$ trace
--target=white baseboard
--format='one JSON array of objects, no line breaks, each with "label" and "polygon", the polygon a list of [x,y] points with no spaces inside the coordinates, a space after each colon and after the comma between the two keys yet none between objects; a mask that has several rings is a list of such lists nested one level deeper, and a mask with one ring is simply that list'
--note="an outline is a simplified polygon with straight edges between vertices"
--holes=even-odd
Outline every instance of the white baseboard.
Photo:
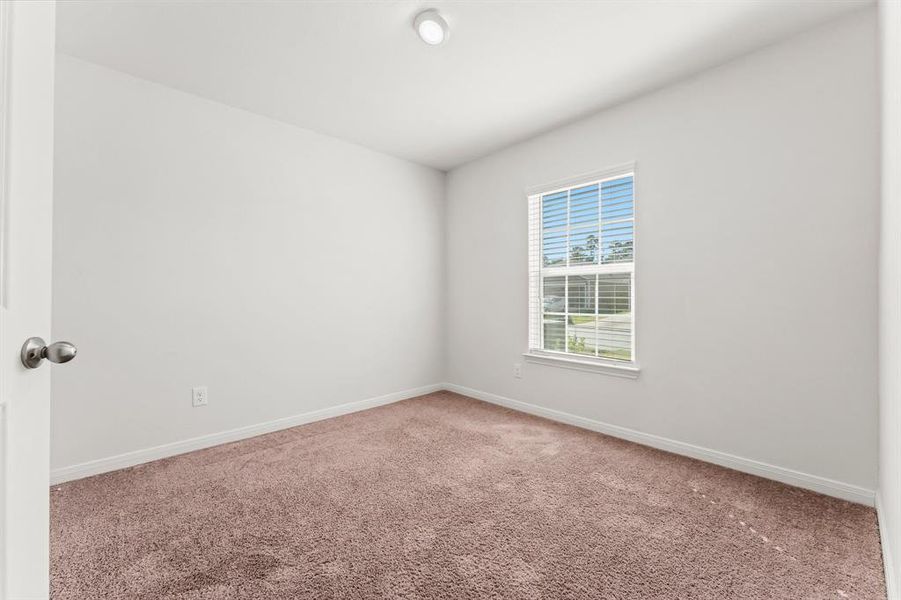
[{"label": "white baseboard", "polygon": [[160,459],[268,433],[304,424],[380,406],[445,389],[487,402],[682,455],[851,501],[871,506],[876,502],[875,492],[868,489],[678,441],[527,403],[455,384],[446,383],[425,386],[291,416],[284,418],[135,451],[52,470],[50,481],[52,485],[133,466]]},{"label": "white baseboard", "polygon": [[877,514],[883,558],[886,588],[887,596],[888,600],[897,600],[901,599],[901,589],[898,588],[898,574],[895,569],[895,564],[893,560],[893,549],[891,545],[891,539],[888,533],[884,516],[883,502],[881,493],[877,492],[875,499],[875,505]]},{"label": "white baseboard", "polygon": [[729,468],[872,507],[875,502],[875,491],[854,485],[793,470],[757,461],[643,432],[527,403],[455,384],[444,383],[444,389],[497,405],[612,436]]},{"label": "white baseboard", "polygon": [[51,470],[50,481],[51,485],[117,470],[184,453],[244,439],[292,427],[388,404],[441,390],[443,386],[438,383],[317,410],[257,424],[171,443]]}]

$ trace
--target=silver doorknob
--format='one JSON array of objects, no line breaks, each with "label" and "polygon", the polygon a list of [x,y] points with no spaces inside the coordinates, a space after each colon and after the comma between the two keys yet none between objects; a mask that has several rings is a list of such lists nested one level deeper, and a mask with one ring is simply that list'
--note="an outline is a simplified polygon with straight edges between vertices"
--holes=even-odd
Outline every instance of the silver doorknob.
[{"label": "silver doorknob", "polygon": [[73,344],[64,341],[56,342],[47,346],[41,337],[31,337],[23,345],[21,352],[21,361],[26,368],[33,369],[38,367],[45,358],[51,362],[56,363],[64,363],[73,359],[77,353],[77,349]]}]

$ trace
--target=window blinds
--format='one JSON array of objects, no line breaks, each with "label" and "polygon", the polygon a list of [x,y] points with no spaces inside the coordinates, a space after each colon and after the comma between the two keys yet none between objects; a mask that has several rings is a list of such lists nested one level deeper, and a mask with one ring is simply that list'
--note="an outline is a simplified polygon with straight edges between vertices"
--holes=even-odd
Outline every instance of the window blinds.
[{"label": "window blinds", "polygon": [[562,353],[604,360],[634,362],[634,173],[627,171],[529,197],[529,263],[530,351]]}]

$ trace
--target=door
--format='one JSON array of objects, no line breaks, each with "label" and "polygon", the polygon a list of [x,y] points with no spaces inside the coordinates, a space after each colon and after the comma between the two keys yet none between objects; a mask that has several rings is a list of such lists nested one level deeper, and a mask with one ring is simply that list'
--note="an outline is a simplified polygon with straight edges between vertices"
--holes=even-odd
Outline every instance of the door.
[{"label": "door", "polygon": [[0,575],[3,579],[0,594],[1,600],[23,600],[49,597],[49,458],[50,376],[48,362],[35,369],[25,369],[19,357],[24,340],[32,336],[50,337],[53,127],[53,88],[55,5],[53,1],[0,0],[0,159],[0,332],[0,503]]}]

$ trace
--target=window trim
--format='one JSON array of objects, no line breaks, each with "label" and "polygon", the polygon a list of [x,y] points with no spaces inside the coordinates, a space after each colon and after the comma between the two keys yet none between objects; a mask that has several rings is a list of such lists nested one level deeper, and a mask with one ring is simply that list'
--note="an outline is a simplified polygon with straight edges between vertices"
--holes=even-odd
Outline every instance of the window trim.
[{"label": "window trim", "polygon": [[632,379],[636,379],[641,371],[640,366],[635,362],[619,361],[615,362],[608,360],[587,356],[581,357],[575,354],[535,349],[523,353],[524,359],[528,362],[549,366],[565,368],[576,370],[603,374]]},{"label": "window trim", "polygon": [[600,180],[613,178],[630,173],[636,173],[636,163],[633,161],[624,163],[598,170],[580,174],[539,185],[530,186],[525,189],[526,196],[543,195],[589,184]]},{"label": "window trim", "polygon": [[[527,350],[522,354],[526,361],[545,365],[606,374],[621,377],[636,379],[640,371],[637,342],[637,271],[636,266],[639,243],[638,244],[637,192],[635,181],[637,174],[636,165],[633,161],[539,185],[527,187],[524,191],[529,204],[536,195],[539,199],[545,195],[611,179],[631,174],[633,178],[633,213],[632,218],[633,232],[632,261],[625,267],[621,264],[543,267],[541,259],[543,232],[539,221],[538,227],[537,252],[538,267],[537,284],[540,303],[543,276],[553,275],[558,268],[561,274],[570,274],[583,270],[587,273],[631,273],[632,338],[631,343],[632,357],[630,361],[621,361],[536,348],[532,348],[532,327],[537,323],[539,340],[543,340],[543,328],[540,323],[542,313],[540,306],[536,308],[539,312],[537,316],[532,314],[532,306],[529,307],[529,330]],[[529,241],[529,260],[536,249],[532,247],[532,231],[530,222]],[[532,292],[532,265],[528,267],[530,300]]]}]

